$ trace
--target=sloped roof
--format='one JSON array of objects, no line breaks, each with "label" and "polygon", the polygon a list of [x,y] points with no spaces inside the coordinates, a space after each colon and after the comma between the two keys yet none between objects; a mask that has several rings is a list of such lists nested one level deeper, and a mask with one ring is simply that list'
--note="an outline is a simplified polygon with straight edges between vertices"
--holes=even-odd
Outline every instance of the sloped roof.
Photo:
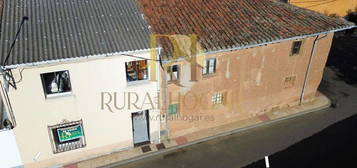
[{"label": "sloped roof", "polygon": [[149,37],[150,33],[147,24],[140,13],[134,0],[5,0],[0,39],[0,59],[1,63],[4,61],[22,19],[26,15],[29,19],[25,23],[9,59],[7,65],[19,64],[55,60],[119,52],[149,49]]},{"label": "sloped roof", "polygon": [[[141,10],[146,16],[147,21],[152,27],[152,32],[158,34],[181,34],[183,35],[196,34],[202,47],[206,51],[212,51],[217,50],[257,44],[306,35],[352,27],[352,23],[336,18],[332,18],[309,10],[296,7],[285,3],[269,0],[137,0]],[[163,46],[168,45],[168,40],[161,38],[161,42]]]}]

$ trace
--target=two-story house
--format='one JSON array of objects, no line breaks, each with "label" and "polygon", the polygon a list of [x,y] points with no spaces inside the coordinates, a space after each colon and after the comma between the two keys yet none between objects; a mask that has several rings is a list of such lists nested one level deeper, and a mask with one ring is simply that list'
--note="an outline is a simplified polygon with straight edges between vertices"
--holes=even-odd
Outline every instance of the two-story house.
[{"label": "two-story house", "polygon": [[[79,0],[75,1],[37,0],[26,1],[18,0],[5,0],[1,28],[0,46],[1,74],[1,95],[6,111],[1,123],[8,127],[0,132],[0,136],[4,135],[11,141],[16,142],[10,152],[5,154],[10,156],[1,158],[0,167],[14,166],[37,167],[47,167],[80,160],[102,154],[125,149],[142,143],[159,142],[160,120],[149,120],[149,116],[155,116],[160,114],[158,109],[146,103],[140,103],[148,95],[155,99],[160,88],[157,81],[150,79],[155,77],[157,61],[151,59],[151,53],[157,49],[150,47],[150,32],[148,26],[133,0]],[[129,108],[123,104],[128,102],[127,94],[131,92],[132,103],[138,103]],[[14,159],[18,165],[9,164],[3,165],[9,158]],[[0,146],[7,146],[11,143],[2,143]],[[15,153],[16,157],[12,157],[9,153]],[[1,142],[7,140],[2,138]]]},{"label": "two-story house", "polygon": [[354,24],[341,19],[332,18],[309,10],[299,8],[282,2],[267,0],[226,0],[222,1],[206,0],[185,0],[181,1],[173,0],[138,0],[140,8],[163,47],[162,58],[166,64],[166,72],[162,77],[162,113],[168,116],[162,127],[163,131],[171,139],[192,133],[199,134],[200,130],[210,129],[227,124],[263,115],[269,110],[299,105],[314,100],[323,72],[330,48],[334,32],[354,27]]}]

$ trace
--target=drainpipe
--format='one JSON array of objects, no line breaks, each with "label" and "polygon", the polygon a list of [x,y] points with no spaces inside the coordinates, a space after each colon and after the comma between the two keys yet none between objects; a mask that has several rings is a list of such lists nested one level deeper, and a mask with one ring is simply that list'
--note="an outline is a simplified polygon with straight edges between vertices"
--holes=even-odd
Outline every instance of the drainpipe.
[{"label": "drainpipe", "polygon": [[[165,119],[165,128],[167,139],[169,139],[170,132],[168,124],[168,105],[167,101],[168,97],[168,83],[167,79],[166,70],[163,68],[166,67],[162,64],[165,64],[161,58],[161,47],[159,47],[159,51],[158,56],[160,61],[160,65],[159,72],[163,72],[161,73],[159,73],[159,81],[161,88],[162,93],[161,96],[162,104],[160,104],[160,110],[164,110],[165,111],[164,115],[165,115],[164,121]],[[161,134],[160,136],[160,142],[161,140]],[[160,114],[161,116],[161,111]]]},{"label": "drainpipe", "polygon": [[308,64],[307,69],[305,75],[304,82],[300,98],[299,105],[303,105],[302,104],[304,100],[305,92],[307,86],[309,74],[310,72],[310,66],[311,68],[313,58],[315,54],[315,48],[318,40],[319,40],[326,37],[327,35],[328,34],[324,34],[326,35],[320,38],[319,39],[319,35],[317,35],[313,43],[313,46],[311,51],[311,55],[310,55]]},{"label": "drainpipe", "polygon": [[168,85],[167,76],[164,68],[162,75],[163,73],[162,77],[163,81],[163,105],[165,112],[165,126],[167,138],[168,140],[170,136],[170,131],[168,123],[168,116],[169,118],[168,110],[169,106],[167,102],[168,96]]}]

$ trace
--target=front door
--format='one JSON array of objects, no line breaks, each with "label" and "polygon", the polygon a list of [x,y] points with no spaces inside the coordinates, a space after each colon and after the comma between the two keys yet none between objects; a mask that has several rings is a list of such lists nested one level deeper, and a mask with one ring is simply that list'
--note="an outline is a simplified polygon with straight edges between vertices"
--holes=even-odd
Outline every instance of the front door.
[{"label": "front door", "polygon": [[150,143],[149,130],[148,110],[145,111],[142,111],[134,113],[132,113],[133,136],[134,146],[138,146],[143,144]]}]

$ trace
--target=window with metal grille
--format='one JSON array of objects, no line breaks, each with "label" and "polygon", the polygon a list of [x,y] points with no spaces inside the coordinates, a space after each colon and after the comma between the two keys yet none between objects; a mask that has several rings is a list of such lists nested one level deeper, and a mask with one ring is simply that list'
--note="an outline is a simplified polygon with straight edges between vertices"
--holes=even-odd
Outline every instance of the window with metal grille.
[{"label": "window with metal grille", "polygon": [[66,69],[66,71],[61,71],[45,73],[41,74],[41,76],[43,87],[46,97],[48,97],[56,95],[60,95],[66,93],[71,93],[71,85],[69,73]]},{"label": "window with metal grille", "polygon": [[300,53],[301,45],[302,45],[302,41],[294,41],[292,47],[291,51],[291,55],[296,55]]},{"label": "window with metal grille", "polygon": [[82,120],[78,120],[80,121],[69,122],[56,125],[48,127],[52,144],[53,152],[55,153],[59,153],[85,147],[86,146],[85,137],[83,129]]},{"label": "window with metal grille", "polygon": [[203,75],[214,74],[216,71],[216,58],[208,58],[210,59],[206,59],[204,62],[203,69],[202,68],[202,73]]},{"label": "window with metal grille", "polygon": [[223,93],[217,93],[213,95],[212,98],[212,102],[214,105],[217,104],[223,104]]}]

